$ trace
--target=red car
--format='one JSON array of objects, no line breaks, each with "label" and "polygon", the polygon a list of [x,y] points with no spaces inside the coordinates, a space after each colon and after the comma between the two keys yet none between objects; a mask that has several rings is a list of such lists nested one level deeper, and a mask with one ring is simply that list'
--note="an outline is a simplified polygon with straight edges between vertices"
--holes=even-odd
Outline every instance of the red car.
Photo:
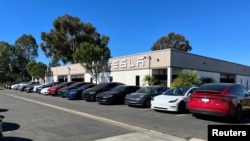
[{"label": "red car", "polygon": [[247,113],[250,111],[250,96],[246,88],[239,84],[231,83],[208,83],[202,85],[195,91],[191,94],[188,100],[188,108],[191,114],[192,112],[193,116],[205,115],[216,116],[228,117],[232,120],[238,122],[242,119],[242,114]]},{"label": "red car", "polygon": [[24,89],[25,92],[29,93],[33,91],[34,85],[30,86],[29,86]]},{"label": "red car", "polygon": [[58,90],[62,88],[66,87],[76,82],[64,82],[60,84],[58,84],[56,85],[51,87],[48,89],[49,95],[56,96],[58,95]]}]

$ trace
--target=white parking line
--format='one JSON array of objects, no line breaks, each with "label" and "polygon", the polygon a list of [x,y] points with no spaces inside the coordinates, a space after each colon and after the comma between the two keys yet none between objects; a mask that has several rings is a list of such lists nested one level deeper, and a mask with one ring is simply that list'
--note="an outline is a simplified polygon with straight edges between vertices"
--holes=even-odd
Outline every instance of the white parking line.
[{"label": "white parking line", "polygon": [[175,116],[186,116],[188,114],[178,114]]}]

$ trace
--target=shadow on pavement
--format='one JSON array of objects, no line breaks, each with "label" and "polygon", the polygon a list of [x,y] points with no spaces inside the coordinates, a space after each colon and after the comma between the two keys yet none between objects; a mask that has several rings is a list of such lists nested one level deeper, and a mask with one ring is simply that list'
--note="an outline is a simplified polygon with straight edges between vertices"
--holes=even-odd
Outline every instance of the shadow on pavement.
[{"label": "shadow on pavement", "polygon": [[33,141],[33,140],[25,138],[17,137],[2,137],[1,136],[0,141]]},{"label": "shadow on pavement", "polygon": [[3,132],[11,131],[16,130],[20,128],[20,125],[19,125],[15,123],[3,122],[2,129],[3,127]]},{"label": "shadow on pavement", "polygon": [[0,112],[7,112],[9,110],[7,109],[0,109]]},{"label": "shadow on pavement", "polygon": [[201,115],[195,118],[198,118],[202,120],[207,120],[220,123],[233,124],[249,124],[250,122],[250,114],[248,114],[243,116],[241,121],[239,122],[235,122],[230,119],[221,117],[207,116],[203,116]]}]

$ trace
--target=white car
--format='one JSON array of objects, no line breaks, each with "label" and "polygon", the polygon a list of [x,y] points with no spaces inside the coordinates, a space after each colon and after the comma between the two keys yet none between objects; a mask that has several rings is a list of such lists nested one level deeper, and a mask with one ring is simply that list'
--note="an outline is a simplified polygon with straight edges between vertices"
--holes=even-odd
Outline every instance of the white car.
[{"label": "white car", "polygon": [[47,88],[43,88],[40,93],[40,94],[44,95],[48,95],[49,93],[48,89],[51,87],[45,87]]},{"label": "white car", "polygon": [[20,84],[27,83],[25,82],[19,82],[21,83],[17,83],[13,85],[11,85],[11,89],[16,90],[17,90],[17,89],[19,85]]},{"label": "white car", "polygon": [[36,89],[39,87],[43,86],[45,84],[37,84],[39,85],[35,85],[33,88],[32,92],[36,92]]},{"label": "white car", "polygon": [[189,86],[179,86],[181,87],[177,87],[171,88],[167,90],[160,95],[156,96],[151,99],[151,109],[162,111],[167,111],[183,113],[187,111],[187,104],[188,96],[198,88],[199,87]]}]

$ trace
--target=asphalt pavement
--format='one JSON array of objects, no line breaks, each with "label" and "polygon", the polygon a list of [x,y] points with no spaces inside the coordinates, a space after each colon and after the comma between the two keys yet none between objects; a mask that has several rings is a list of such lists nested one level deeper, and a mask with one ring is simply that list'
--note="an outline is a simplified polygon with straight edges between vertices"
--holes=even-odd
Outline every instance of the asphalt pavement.
[{"label": "asphalt pavement", "polygon": [[[139,127],[131,125],[127,125],[122,123],[115,123],[115,121],[112,121],[105,119],[100,118],[101,122],[103,120],[105,123],[107,120],[110,122],[114,122],[115,124],[119,124],[123,126],[125,128],[133,128],[134,132],[128,133],[123,134],[121,135],[110,137],[105,138],[96,140],[94,141],[124,141],[122,140],[131,141],[146,141],[150,140],[155,141],[205,141],[205,140],[194,138],[186,139],[159,132],[152,130],[146,129]],[[8,135],[8,133],[5,133],[3,129],[3,133],[2,131],[2,123],[3,121],[4,122],[4,118],[2,122],[1,121],[0,124],[0,134],[2,132],[2,137],[0,135],[0,141],[6,141],[5,135]],[[6,140],[9,141],[15,141],[13,140]],[[126,127],[127,126],[129,127]]]}]

